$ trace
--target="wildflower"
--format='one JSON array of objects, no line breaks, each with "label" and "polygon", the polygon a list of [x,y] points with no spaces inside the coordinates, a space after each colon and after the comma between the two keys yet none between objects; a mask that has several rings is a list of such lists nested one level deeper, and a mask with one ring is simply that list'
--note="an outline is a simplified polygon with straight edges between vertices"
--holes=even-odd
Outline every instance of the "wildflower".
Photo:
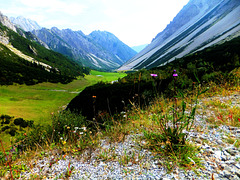
[{"label": "wildflower", "polygon": [[77,131],[79,128],[80,127],[77,127],[73,128]]},{"label": "wildflower", "polygon": [[232,114],[231,113],[230,115],[227,116],[231,119],[233,118]]},{"label": "wildflower", "polygon": [[96,96],[92,96],[92,98],[96,98]]},{"label": "wildflower", "polygon": [[68,129],[70,129],[69,125],[67,128]]},{"label": "wildflower", "polygon": [[84,127],[80,128],[84,131],[86,131],[86,127]]},{"label": "wildflower", "polygon": [[176,70],[174,70],[173,75],[173,77],[177,77],[178,75],[176,72]]},{"label": "wildflower", "polygon": [[157,77],[159,75],[155,74],[149,74],[153,77]]},{"label": "wildflower", "polygon": [[80,132],[81,136],[83,133],[84,132]]},{"label": "wildflower", "polygon": [[66,141],[63,141],[62,144],[65,145],[66,143]]},{"label": "wildflower", "polygon": [[240,122],[240,118],[238,118],[239,123]]}]

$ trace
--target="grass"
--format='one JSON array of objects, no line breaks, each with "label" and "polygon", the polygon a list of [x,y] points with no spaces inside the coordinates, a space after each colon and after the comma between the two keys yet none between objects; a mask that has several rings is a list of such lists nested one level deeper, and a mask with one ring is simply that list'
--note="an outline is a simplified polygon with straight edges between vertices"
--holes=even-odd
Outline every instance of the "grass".
[{"label": "grass", "polygon": [[[198,147],[188,141],[172,151],[170,144],[170,138],[162,142],[161,138],[164,134],[164,130],[159,125],[157,121],[163,117],[171,119],[171,114],[174,107],[180,110],[179,115],[181,115],[181,105],[183,105],[180,100],[176,103],[176,100],[165,99],[159,96],[150,106],[143,109],[133,106],[132,110],[123,114],[118,116],[118,121],[109,116],[101,118],[109,119],[102,130],[98,125],[92,129],[85,124],[87,130],[84,130],[83,125],[80,126],[79,122],[86,122],[82,118],[69,115],[53,114],[57,117],[55,124],[59,124],[55,128],[56,132],[61,132],[60,135],[49,132],[44,144],[39,143],[33,150],[28,150],[22,154],[19,160],[23,164],[38,157],[42,158],[43,151],[49,152],[54,151],[65,152],[71,156],[84,157],[84,162],[90,159],[93,151],[98,152],[97,160],[102,161],[117,161],[122,167],[126,174],[132,173],[126,168],[130,164],[137,164],[142,168],[148,169],[149,165],[144,156],[134,151],[130,155],[127,148],[125,149],[122,156],[117,156],[116,149],[117,144],[125,141],[127,135],[134,134],[141,134],[142,136],[135,137],[134,142],[138,144],[137,149],[148,149],[157,160],[170,171],[178,167],[185,170],[198,170],[201,166],[201,160],[197,155],[199,151]],[[221,113],[223,118],[233,119],[233,121],[221,121],[222,124],[239,127],[240,123],[238,119],[239,118],[239,110],[234,104],[234,100],[227,100],[223,102],[215,100],[221,95],[228,96],[239,92],[239,86],[233,87],[212,85],[209,91],[199,96],[199,100],[202,102],[196,112],[209,117],[209,112],[216,113],[213,121],[208,120],[209,126],[213,127],[218,125],[215,121],[220,121],[217,117],[217,113]],[[58,84],[58,89],[62,89],[67,86],[71,91],[80,90],[74,83],[81,83],[77,79],[73,84],[64,85]],[[187,111],[191,112],[191,105],[193,97],[189,96],[184,96],[186,105],[186,115],[188,115]],[[238,149],[240,145],[237,139],[227,135],[226,143],[234,144]],[[93,72],[90,76],[85,77],[88,81],[95,80],[94,76],[101,79],[104,73]],[[101,147],[100,144],[104,138],[108,144],[110,148]],[[31,100],[39,101],[45,97],[40,96],[31,96]],[[17,96],[11,101],[18,102],[21,97]],[[30,139],[34,137],[30,134],[22,139]],[[10,167],[5,167],[1,172],[5,172]],[[50,140],[52,135],[57,139],[54,141]],[[70,170],[67,174],[63,175],[64,177],[71,175]],[[67,92],[49,91],[55,93],[65,93]],[[57,87],[51,85],[50,89],[54,89]],[[44,177],[44,175],[39,175],[36,178]],[[72,169],[70,163],[68,169]],[[42,135],[43,130],[38,133]],[[109,76],[108,81],[112,80]],[[8,94],[14,94],[12,91]],[[198,129],[197,126],[192,128]],[[13,169],[18,166],[14,165]],[[5,88],[5,93],[8,92]],[[160,115],[165,113],[165,116]],[[70,117],[71,122],[68,121]],[[18,164],[13,162],[11,164]],[[23,165],[22,167],[27,168]]]},{"label": "grass", "polygon": [[[39,124],[44,125],[51,124],[51,117],[53,112],[56,113],[60,110],[64,109],[69,102],[80,92],[85,88],[96,83],[100,81],[107,82],[118,80],[118,78],[124,77],[127,74],[123,73],[113,73],[101,72],[92,70],[90,75],[84,77],[80,77],[72,82],[68,84],[54,83],[47,83],[47,82],[34,85],[30,86],[22,85],[0,86],[0,114],[6,114],[18,118],[20,117],[27,120],[33,120],[35,124]],[[4,133],[1,133],[1,137],[5,146],[6,147],[10,146],[10,136]]]},{"label": "grass", "polygon": [[37,123],[50,123],[46,120],[50,118],[50,113],[55,112],[63,108],[68,103],[81,91],[86,87],[94,84],[100,81],[106,82],[110,82],[116,80],[121,77],[123,77],[127,74],[121,73],[110,73],[94,71],[91,71],[91,75],[88,75],[83,78],[81,77],[68,84],[59,84],[49,83],[43,83],[31,86],[22,85],[0,86],[0,114],[6,114],[17,117],[21,117],[25,119],[29,119],[33,120]]}]

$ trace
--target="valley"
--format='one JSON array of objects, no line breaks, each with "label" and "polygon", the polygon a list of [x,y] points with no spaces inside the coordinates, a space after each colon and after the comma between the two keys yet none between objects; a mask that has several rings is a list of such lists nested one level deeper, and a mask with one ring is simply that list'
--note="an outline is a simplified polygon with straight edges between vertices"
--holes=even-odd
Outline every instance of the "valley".
[{"label": "valley", "polygon": [[[4,180],[15,179],[144,179],[240,179],[240,18],[239,14],[240,2],[235,0],[189,0],[163,31],[158,33],[149,45],[129,47],[113,34],[105,30],[94,30],[87,35],[80,30],[55,27],[41,27],[34,21],[23,17],[9,18],[0,12],[0,178]],[[141,19],[141,27],[148,25]],[[148,17],[148,21],[153,19]]]},{"label": "valley", "polygon": [[49,124],[49,118],[51,117],[51,113],[62,109],[81,91],[88,86],[95,84],[100,81],[105,82],[109,82],[117,80],[125,76],[125,73],[109,73],[96,71],[92,70],[90,75],[86,75],[85,77],[80,77],[72,82],[68,84],[54,83],[42,83],[31,86],[24,85],[20,85],[0,86],[0,114],[5,114],[16,117],[21,117],[25,119],[32,120],[37,124]]}]

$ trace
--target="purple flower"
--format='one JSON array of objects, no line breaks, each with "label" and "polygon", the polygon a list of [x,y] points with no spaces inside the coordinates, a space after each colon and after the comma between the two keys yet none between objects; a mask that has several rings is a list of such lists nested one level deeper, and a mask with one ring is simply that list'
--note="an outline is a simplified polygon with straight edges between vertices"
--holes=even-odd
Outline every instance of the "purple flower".
[{"label": "purple flower", "polygon": [[179,76],[178,75],[176,72],[176,70],[174,70],[173,75],[175,77]]},{"label": "purple flower", "polygon": [[149,74],[153,77],[157,77],[159,75],[155,74]]}]

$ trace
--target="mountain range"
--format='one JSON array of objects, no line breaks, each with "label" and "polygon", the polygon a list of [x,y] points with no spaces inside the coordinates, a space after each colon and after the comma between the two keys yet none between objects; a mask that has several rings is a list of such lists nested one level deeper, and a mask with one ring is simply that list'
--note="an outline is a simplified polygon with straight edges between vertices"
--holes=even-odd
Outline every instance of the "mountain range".
[{"label": "mountain range", "polygon": [[137,53],[125,44],[119,40],[116,36],[109,32],[103,31],[94,31],[90,34],[86,35],[81,31],[74,31],[70,29],[66,29],[60,30],[54,27],[50,29],[43,28],[40,30],[36,30],[32,31],[33,34],[39,38],[39,39],[47,44],[49,48],[53,50],[63,54],[70,58],[76,60],[74,61],[80,62],[85,66],[96,69],[112,70],[117,68],[137,54]]},{"label": "mountain range", "polygon": [[95,69],[107,70],[111,70],[115,69],[119,67],[138,53],[121,41],[113,34],[109,32],[103,31],[94,31],[88,35],[86,35],[81,31],[74,31],[70,29],[65,29],[61,30],[56,27],[50,28],[52,29],[43,28],[36,22],[32,20],[22,17],[10,18],[11,22],[25,31],[29,31],[45,44],[45,48],[46,47],[62,54],[80,63],[85,66]]},{"label": "mountain range", "polygon": [[190,0],[188,4],[183,8],[164,30],[155,37],[150,44],[134,57],[128,61],[118,69],[121,70],[140,69],[144,68],[149,69],[163,65],[176,59],[198,51],[210,46],[224,42],[240,36],[240,0]]},{"label": "mountain range", "polygon": [[[163,31],[158,34],[153,39],[151,43],[138,53],[118,39],[114,34],[106,31],[94,31],[87,36],[81,31],[74,31],[70,29],[63,29],[61,30],[56,27],[50,29],[42,28],[35,22],[22,17],[12,18],[10,23],[5,16],[1,15],[2,24],[8,27],[13,31],[24,37],[36,42],[46,48],[60,53],[79,64],[94,69],[110,71],[115,69],[122,70],[135,70],[144,68],[149,69],[161,66],[174,60],[214,45],[230,40],[240,35],[240,0],[190,0]],[[8,43],[8,37],[0,36],[2,42]],[[27,33],[24,31],[32,31]]]},{"label": "mountain range", "polygon": [[89,73],[89,69],[81,66],[80,64],[68,58],[61,54],[48,49],[44,47],[42,42],[35,36],[29,32],[25,32],[12,24],[7,16],[4,16],[0,11],[0,85],[7,85],[15,83],[22,84],[26,84],[30,85],[42,82],[55,82],[68,83],[78,76],[82,76]]}]

